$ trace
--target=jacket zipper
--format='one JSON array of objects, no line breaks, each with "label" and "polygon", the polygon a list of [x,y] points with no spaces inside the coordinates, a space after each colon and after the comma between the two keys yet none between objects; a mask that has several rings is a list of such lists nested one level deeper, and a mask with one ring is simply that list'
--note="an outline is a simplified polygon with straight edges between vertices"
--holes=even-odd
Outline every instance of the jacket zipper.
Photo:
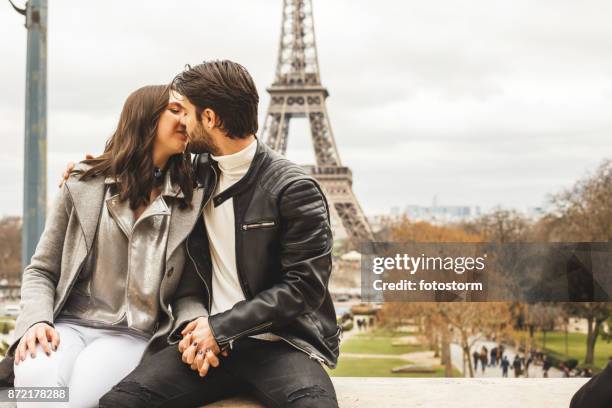
[{"label": "jacket zipper", "polygon": [[282,336],[281,336],[276,335],[286,342],[295,348],[299,350],[308,355],[310,359],[313,359],[321,363],[323,363],[327,365],[327,362],[323,358],[319,356],[315,353],[307,350],[299,346]]},{"label": "jacket zipper", "polygon": [[[200,272],[195,261],[191,255],[189,249],[189,239],[191,234],[188,234],[186,241],[186,249],[188,256],[193,264],[197,274],[203,282],[206,288],[209,297],[208,308],[208,313],[211,314],[212,302],[212,294],[210,289],[206,281]],[[215,177],[215,181],[212,188],[212,192],[208,198],[201,207],[199,211],[198,218],[201,217],[206,206],[211,199],[214,194],[218,180],[216,170],[211,165],[211,169]]]},{"label": "jacket zipper", "polygon": [[226,341],[228,341],[230,349],[233,349],[233,343],[235,339],[246,334],[260,329],[263,328],[271,326],[274,323],[270,322],[265,322],[263,323],[258,325],[254,327],[250,328],[232,336],[227,338]]},{"label": "jacket zipper", "polygon": [[[309,356],[310,359],[313,359],[319,362],[327,365],[326,360],[315,353],[307,350],[299,346],[293,342],[282,336],[274,334],[278,337],[290,345]],[[233,344],[235,340],[239,337],[251,332],[267,327],[271,326],[274,322],[265,322],[254,327],[243,331],[226,339],[228,342],[230,349],[233,349]]]},{"label": "jacket zipper", "polygon": [[242,226],[242,230],[247,230],[261,228],[270,227],[275,225],[277,224],[273,221],[262,221],[262,222],[247,224],[243,224]]},{"label": "jacket zipper", "polygon": [[191,255],[189,249],[189,236],[188,236],[186,244],[187,252],[188,256],[193,264],[197,274],[204,284],[206,288],[209,298],[208,311],[210,315],[211,311],[211,307],[212,299],[211,292],[206,281],[202,275],[201,275],[199,270],[197,266],[197,264]]}]

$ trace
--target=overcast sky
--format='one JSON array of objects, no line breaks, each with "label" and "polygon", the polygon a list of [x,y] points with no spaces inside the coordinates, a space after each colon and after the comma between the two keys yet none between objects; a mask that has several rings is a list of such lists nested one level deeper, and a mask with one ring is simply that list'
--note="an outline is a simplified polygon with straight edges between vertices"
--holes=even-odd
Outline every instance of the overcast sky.
[{"label": "overcast sky", "polygon": [[[355,192],[367,214],[387,213],[392,206],[430,205],[435,195],[439,204],[480,205],[484,210],[497,205],[521,209],[544,204],[548,194],[570,186],[612,153],[612,1],[558,0],[472,0],[468,2],[393,0],[313,0],[322,83],[329,88],[328,109],[342,161],[353,170]],[[120,1],[88,2],[52,0],[49,7],[48,57],[48,198],[57,193],[56,183],[67,162],[81,159],[85,152],[100,153],[113,130],[126,95],[141,85],[167,82],[187,63],[195,64],[205,59],[228,58],[244,64],[254,77],[261,96],[260,117],[262,121],[269,99],[265,89],[273,80],[281,18],[281,0],[175,1]],[[23,151],[26,36],[23,19],[7,3],[0,3],[0,127],[3,145],[0,151],[0,215],[21,214],[23,190]],[[315,162],[305,120],[291,122],[288,156],[301,164]]]}]

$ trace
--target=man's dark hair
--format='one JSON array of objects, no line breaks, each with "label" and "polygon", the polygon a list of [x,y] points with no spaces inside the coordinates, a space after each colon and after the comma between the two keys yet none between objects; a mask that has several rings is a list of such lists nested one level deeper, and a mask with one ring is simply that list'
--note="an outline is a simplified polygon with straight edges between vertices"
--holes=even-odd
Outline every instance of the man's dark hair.
[{"label": "man's dark hair", "polygon": [[218,118],[218,125],[231,138],[244,138],[257,132],[258,128],[258,113],[257,113],[259,98],[253,79],[245,68],[240,64],[227,60],[215,60],[192,66],[187,65],[186,70],[176,76],[172,83],[172,88],[185,97],[196,107],[196,117],[200,122],[202,113],[207,108],[213,109]]}]

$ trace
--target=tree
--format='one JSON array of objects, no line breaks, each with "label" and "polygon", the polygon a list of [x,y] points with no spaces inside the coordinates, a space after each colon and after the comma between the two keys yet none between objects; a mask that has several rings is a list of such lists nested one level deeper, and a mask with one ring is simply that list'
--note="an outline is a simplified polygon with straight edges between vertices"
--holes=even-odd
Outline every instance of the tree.
[{"label": "tree", "polygon": [[[463,303],[459,302],[451,303],[439,302],[435,303],[403,304],[385,305],[385,315],[390,316],[394,315],[403,316],[407,313],[422,319],[429,342],[434,350],[440,347],[441,363],[446,367],[446,376],[452,374],[452,365],[450,355],[450,345],[453,334],[458,342],[468,363],[469,376],[474,377],[474,370],[470,355],[470,349],[483,333],[499,331],[509,319],[509,309],[506,303]],[[389,228],[389,236],[395,242],[414,243],[427,242],[431,243],[436,242],[444,243],[453,242],[483,242],[483,237],[479,231],[469,231],[461,226],[437,226],[424,222],[412,222],[405,217]]]},{"label": "tree", "polygon": [[588,175],[574,184],[574,186],[550,197],[550,201],[553,206],[553,212],[544,220],[548,225],[550,241],[569,242],[610,242],[612,238],[612,160],[605,160],[592,175]]},{"label": "tree", "polygon": [[[594,174],[588,175],[577,182],[572,187],[552,196],[549,200],[555,209],[543,221],[549,240],[564,242],[610,242],[612,238],[612,160],[605,160],[597,169]],[[565,307],[571,313],[586,319],[588,324],[587,331],[585,364],[593,364],[595,345],[602,328],[602,324],[608,319],[611,309],[611,305],[601,302],[570,303]]]},{"label": "tree", "polygon": [[506,243],[513,242],[523,242],[529,233],[532,222],[515,210],[509,210],[500,208],[496,208],[491,212],[483,215],[473,221],[462,224],[463,228],[466,232],[482,236],[485,241],[490,242]]},{"label": "tree", "polygon": [[389,227],[389,240],[393,242],[412,243],[432,243],[436,242],[440,243],[449,242],[483,242],[483,236],[475,231],[466,231],[462,226],[437,226],[423,221],[413,222],[406,217],[402,217],[398,222]]},{"label": "tree", "polygon": [[562,306],[551,304],[546,304],[538,304],[526,305],[526,310],[525,323],[529,331],[530,337],[529,348],[534,349],[535,343],[534,334],[536,330],[540,330],[543,335],[543,341],[542,348],[546,348],[546,333],[555,329],[556,324],[560,318],[563,318],[565,313]]},{"label": "tree", "polygon": [[568,314],[582,317],[587,320],[587,328],[586,351],[584,362],[586,364],[592,365],[594,362],[594,354],[596,342],[602,330],[603,323],[610,317],[611,311],[611,305],[604,302],[583,302],[579,303],[567,303],[565,306]]},{"label": "tree", "polygon": [[474,368],[472,364],[471,353],[471,349],[479,338],[486,333],[495,333],[498,338],[499,334],[506,329],[506,324],[509,320],[510,314],[509,304],[504,302],[471,302],[469,303],[436,303],[437,309],[444,323],[452,327],[458,334],[460,346],[462,350],[464,359],[468,364],[469,377],[474,377]]},{"label": "tree", "polygon": [[0,220],[0,279],[15,280],[19,280],[21,273],[21,218],[17,217],[5,217]]}]

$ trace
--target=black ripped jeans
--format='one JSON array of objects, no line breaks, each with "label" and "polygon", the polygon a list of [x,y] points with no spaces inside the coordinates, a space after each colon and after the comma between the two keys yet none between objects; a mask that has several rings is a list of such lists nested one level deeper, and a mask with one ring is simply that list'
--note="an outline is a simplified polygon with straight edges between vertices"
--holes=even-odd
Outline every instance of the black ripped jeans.
[{"label": "black ripped jeans", "polygon": [[171,345],[142,361],[140,365],[110,391],[100,399],[100,407],[105,408],[127,407],[131,408],[146,407],[198,407],[221,399],[239,395],[251,395],[267,407],[291,407],[295,408],[312,407],[322,408],[329,407],[338,407],[334,387],[327,373],[319,363],[283,341],[273,342],[249,338],[236,342],[228,357],[219,356],[220,366],[210,368],[206,376],[202,378],[186,364],[181,361],[181,356],[176,345]]}]

